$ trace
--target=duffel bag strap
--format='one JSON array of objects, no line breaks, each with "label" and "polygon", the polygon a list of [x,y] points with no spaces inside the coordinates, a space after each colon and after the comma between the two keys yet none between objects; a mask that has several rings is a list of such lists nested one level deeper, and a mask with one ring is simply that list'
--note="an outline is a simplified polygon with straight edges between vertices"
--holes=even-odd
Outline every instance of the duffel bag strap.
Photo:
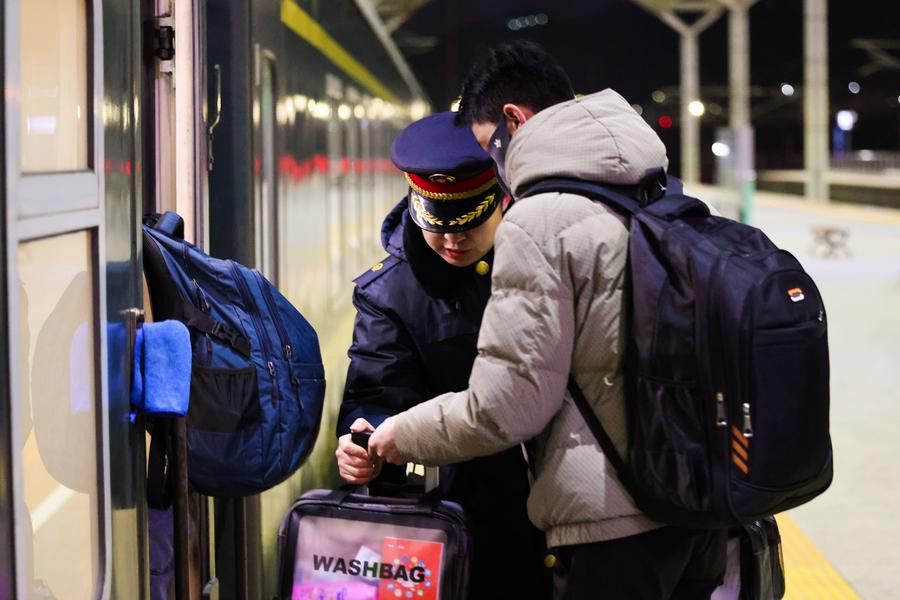
[{"label": "duffel bag strap", "polygon": [[239,331],[221,322],[214,319],[190,303],[185,301],[183,308],[187,325],[211,336],[242,354],[246,359],[251,357],[251,348],[250,341]]}]

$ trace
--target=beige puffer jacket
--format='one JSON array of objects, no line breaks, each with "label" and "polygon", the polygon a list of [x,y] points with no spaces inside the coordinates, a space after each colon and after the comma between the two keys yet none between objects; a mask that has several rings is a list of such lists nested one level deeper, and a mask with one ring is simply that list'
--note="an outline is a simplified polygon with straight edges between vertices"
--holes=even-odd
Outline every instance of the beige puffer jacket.
[{"label": "beige puffer jacket", "polygon": [[[571,371],[620,450],[625,448],[623,384],[619,366],[624,342],[620,317],[628,233],[620,220],[600,204],[578,195],[551,193],[524,198],[511,209],[496,233],[492,296],[485,311],[478,341],[479,352],[466,391],[442,395],[397,416],[395,427],[398,450],[424,464],[444,464],[494,452],[536,437],[535,467],[536,477],[527,504],[532,521],[547,533],[550,547],[599,541],[637,534],[660,526],[637,511],[565,389]],[[512,138],[505,163],[514,194],[530,182],[549,177],[569,177],[618,184],[636,184],[648,168],[668,166],[664,144],[623,98],[611,89],[551,107],[532,117]]]}]

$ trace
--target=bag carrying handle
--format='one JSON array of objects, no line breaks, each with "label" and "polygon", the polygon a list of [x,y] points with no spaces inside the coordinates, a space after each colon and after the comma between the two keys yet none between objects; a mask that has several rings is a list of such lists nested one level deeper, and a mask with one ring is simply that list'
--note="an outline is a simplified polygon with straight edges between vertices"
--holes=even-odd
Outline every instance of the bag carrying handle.
[{"label": "bag carrying handle", "polygon": [[171,238],[180,240],[184,240],[184,222],[181,216],[171,211],[167,211],[158,216],[156,223],[152,225],[153,229],[157,230]]},{"label": "bag carrying handle", "polygon": [[[419,498],[418,504],[423,504],[429,502],[437,497],[440,478],[438,467],[425,467],[425,476],[424,489],[425,493]],[[329,501],[333,501],[337,503],[343,503],[353,493],[365,496],[371,496],[368,485],[364,484],[362,485],[346,485],[332,491],[327,497]],[[369,431],[363,432],[351,432],[351,441],[355,444],[363,448],[368,451],[368,442],[373,432]]]}]

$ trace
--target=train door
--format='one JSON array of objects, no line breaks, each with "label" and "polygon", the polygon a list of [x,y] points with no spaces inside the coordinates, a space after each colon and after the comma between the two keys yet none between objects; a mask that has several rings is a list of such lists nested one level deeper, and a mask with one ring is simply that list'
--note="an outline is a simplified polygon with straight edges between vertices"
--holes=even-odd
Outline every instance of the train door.
[{"label": "train door", "polygon": [[[94,598],[114,596],[144,598],[146,587],[141,521],[130,478],[138,471],[131,459],[140,456],[129,418],[129,354],[139,302],[135,232],[135,154],[133,89],[118,84],[130,78],[136,55],[133,4],[121,3],[116,11],[106,12],[103,0],[58,0],[54,2],[5,2],[2,10],[4,76],[3,134],[2,259],[0,270],[3,386],[0,409],[3,481],[0,485],[0,573],[0,596],[7,598]],[[117,68],[107,71],[107,54],[113,47],[119,52]],[[120,27],[108,37],[111,47],[103,43],[107,22]]]}]

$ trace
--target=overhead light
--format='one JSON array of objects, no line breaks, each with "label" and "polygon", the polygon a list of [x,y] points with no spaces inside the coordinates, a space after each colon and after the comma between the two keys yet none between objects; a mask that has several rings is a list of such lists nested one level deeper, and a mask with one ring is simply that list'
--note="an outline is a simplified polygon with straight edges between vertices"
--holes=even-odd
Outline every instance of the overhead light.
[{"label": "overhead light", "polygon": [[712,144],[711,149],[713,154],[718,157],[728,157],[731,153],[731,149],[729,145],[722,142],[716,142]]},{"label": "overhead light", "polygon": [[413,120],[418,120],[424,117],[428,112],[428,105],[420,100],[416,100],[411,104],[410,109],[410,115]]},{"label": "overhead light", "polygon": [[785,96],[792,96],[795,91],[794,87],[788,83],[783,83],[781,86],[781,93]]},{"label": "overhead light", "polygon": [[848,84],[848,90],[853,94],[857,94],[859,93],[861,88],[859,83],[855,81],[850,81]]},{"label": "overhead light", "polygon": [[319,119],[323,120],[327,120],[331,118],[332,113],[332,109],[330,105],[326,102],[321,101],[315,103],[314,107],[310,111],[313,117]]},{"label": "overhead light", "polygon": [[547,25],[549,21],[549,17],[544,13],[539,13],[511,18],[507,20],[507,26],[510,30],[515,31],[529,27]]},{"label": "overhead light", "polygon": [[842,110],[837,113],[836,120],[838,127],[843,131],[851,131],[855,125],[858,118],[857,112],[850,110]]},{"label": "overhead light", "polygon": [[652,100],[657,103],[663,103],[666,99],[666,94],[661,90],[655,90],[651,95]]},{"label": "overhead light", "polygon": [[701,101],[697,100],[692,100],[688,106],[688,110],[690,114],[696,117],[700,117],[704,114],[705,110],[705,106]]}]

